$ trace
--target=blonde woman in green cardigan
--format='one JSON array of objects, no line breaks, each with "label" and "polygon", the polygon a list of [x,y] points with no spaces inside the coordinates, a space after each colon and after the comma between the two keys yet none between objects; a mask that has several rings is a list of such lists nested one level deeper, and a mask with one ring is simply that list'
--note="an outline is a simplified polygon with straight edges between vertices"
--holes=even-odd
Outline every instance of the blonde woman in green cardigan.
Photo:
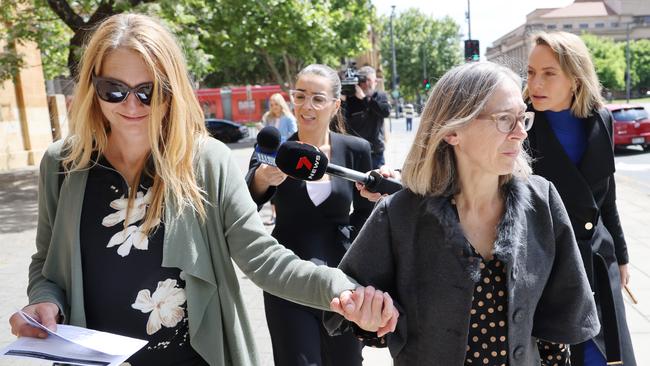
[{"label": "blonde woman in green cardigan", "polygon": [[[80,65],[77,87],[70,113],[72,132],[68,138],[49,147],[41,162],[39,190],[39,212],[36,247],[29,270],[29,304],[24,310],[52,329],[60,322],[147,339],[148,345],[128,360],[133,365],[259,365],[250,326],[232,262],[236,263],[251,280],[265,290],[301,304],[327,310],[332,301],[342,313],[365,329],[383,333],[394,328],[397,316],[389,296],[372,288],[351,292],[357,284],[340,271],[303,261],[268,235],[228,148],[207,136],[200,107],[193,92],[181,52],[170,33],[155,20],[135,13],[111,16],[99,26],[88,43]],[[46,336],[14,315],[10,320],[13,333],[19,336]]]}]

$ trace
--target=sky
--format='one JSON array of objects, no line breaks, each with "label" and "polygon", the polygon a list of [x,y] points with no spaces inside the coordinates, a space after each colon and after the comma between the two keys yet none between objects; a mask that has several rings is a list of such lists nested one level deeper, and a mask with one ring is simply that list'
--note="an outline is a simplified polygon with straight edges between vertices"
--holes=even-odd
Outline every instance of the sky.
[{"label": "sky", "polygon": [[[494,41],[517,27],[525,23],[526,15],[537,8],[548,8],[563,7],[573,3],[573,0],[470,0],[471,38],[480,40],[481,55],[484,55],[486,47],[491,45]],[[372,0],[379,14],[391,15],[391,5],[396,5],[395,12],[397,14],[409,8],[417,8],[422,12],[435,18],[441,18],[445,16],[451,16],[461,27],[462,39],[467,39],[468,33],[468,26],[465,14],[467,10],[468,0]]]}]

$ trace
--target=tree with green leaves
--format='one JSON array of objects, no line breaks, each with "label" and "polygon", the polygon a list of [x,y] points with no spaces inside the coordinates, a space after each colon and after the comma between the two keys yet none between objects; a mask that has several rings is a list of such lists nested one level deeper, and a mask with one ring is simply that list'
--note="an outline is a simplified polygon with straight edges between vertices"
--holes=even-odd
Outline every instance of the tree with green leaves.
[{"label": "tree with green leaves", "polygon": [[612,90],[621,90],[625,88],[625,70],[626,68],[624,48],[620,47],[626,44],[617,44],[611,38],[600,37],[590,34],[583,34],[581,37],[585,43],[591,54],[598,77],[603,87]]},{"label": "tree with green leaves", "polygon": [[650,40],[646,39],[641,39],[630,42],[630,51],[631,75],[632,87],[637,90],[642,91],[650,90]]},{"label": "tree with green leaves", "polygon": [[205,53],[200,46],[199,38],[204,32],[196,27],[198,23],[196,14],[203,15],[208,8],[203,0],[134,0],[125,1],[103,0],[5,0],[0,8],[0,26],[8,31],[0,34],[0,42],[10,45],[5,52],[0,53],[0,78],[9,79],[22,64],[22,56],[13,51],[11,45],[15,42],[33,41],[37,43],[41,51],[46,79],[61,75],[73,76],[81,55],[83,44],[96,25],[109,16],[127,11],[136,11],[159,17],[176,35],[187,54],[189,66],[195,77],[201,78],[211,70],[211,56]]},{"label": "tree with green leaves", "polygon": [[342,58],[354,56],[369,48],[368,29],[375,11],[369,0],[332,0],[328,1],[316,0],[259,0],[255,1],[223,0],[211,19],[202,22],[202,28],[208,30],[209,35],[201,39],[207,52],[215,56],[212,64],[215,71],[208,79],[210,84],[271,82],[286,86],[291,86],[298,71],[308,64],[316,62],[336,66]]},{"label": "tree with green leaves", "polygon": [[[341,59],[357,55],[369,47],[368,30],[375,11],[369,0],[192,0],[132,0],[126,1],[100,0],[8,0],[10,4],[22,4],[34,10],[20,13],[4,6],[0,13],[1,24],[21,24],[7,39],[27,39],[36,41],[42,51],[47,79],[62,74],[73,75],[85,40],[96,24],[108,16],[126,11],[136,11],[159,17],[176,35],[185,51],[190,71],[198,82],[209,74],[203,85],[218,86],[226,84],[263,83],[291,84],[302,67],[314,61],[334,66],[339,64]],[[6,70],[8,75],[20,65],[20,55],[4,53],[0,55],[0,64],[12,66]],[[67,72],[61,64],[67,59]]]},{"label": "tree with green leaves", "polygon": [[63,72],[66,68],[65,45],[61,42],[72,36],[72,32],[66,27],[50,9],[45,0],[3,0],[0,10],[0,45],[5,45],[4,49],[0,49],[0,81],[11,79],[24,64],[23,55],[19,54],[15,46],[27,42],[35,42],[42,51],[42,62],[45,75],[50,78]]},{"label": "tree with green leaves", "polygon": [[[393,30],[396,55],[396,67],[400,80],[399,85],[400,93],[406,100],[414,100],[417,96],[425,94],[423,80],[428,79],[432,85],[448,70],[462,62],[460,43],[460,26],[452,19],[448,17],[436,19],[412,8],[398,14],[393,20]],[[389,17],[383,15],[381,19],[382,31],[381,49],[384,74],[384,80],[392,80],[392,71],[391,62],[392,58],[390,40]]]}]

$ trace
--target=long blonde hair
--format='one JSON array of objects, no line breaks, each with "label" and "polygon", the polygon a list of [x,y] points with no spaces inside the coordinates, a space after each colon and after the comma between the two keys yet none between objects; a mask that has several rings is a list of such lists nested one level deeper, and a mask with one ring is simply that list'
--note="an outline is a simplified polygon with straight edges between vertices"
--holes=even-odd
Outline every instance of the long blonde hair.
[{"label": "long blonde hair", "polygon": [[[533,34],[532,38],[533,40],[532,44],[536,46],[547,46],[554,52],[555,56],[559,63],[562,70],[573,83],[573,91],[574,97],[571,104],[571,111],[573,115],[579,118],[587,118],[593,111],[603,107],[604,101],[601,95],[601,87],[588,49],[580,37],[571,33],[558,31],[559,32],[541,32]],[[528,88],[524,88],[524,99],[529,102]]]},{"label": "long blonde hair", "polygon": [[[402,176],[402,181],[405,187],[420,195],[450,195],[459,192],[459,186],[454,148],[443,140],[450,133],[472,122],[483,110],[491,97],[503,82],[514,82],[521,86],[521,79],[509,69],[491,62],[475,62],[455,67],[444,74],[434,87],[424,109],[415,139],[405,161]],[[531,172],[528,155],[522,150],[516,160],[513,174],[499,176],[501,186],[514,176],[528,176]]]},{"label": "long blonde hair", "polygon": [[[183,54],[171,33],[154,19],[141,14],[125,13],[109,17],[99,25],[88,42],[80,63],[77,83],[70,111],[71,133],[67,139],[63,155],[63,164],[67,173],[87,169],[92,164],[91,157],[94,151],[100,155],[106,150],[110,128],[102,112],[91,80],[93,73],[101,76],[102,62],[109,53],[117,49],[127,49],[139,54],[153,76],[154,88],[148,125],[148,133],[151,144],[151,158],[156,172],[147,172],[153,177],[152,200],[143,224],[143,231],[149,234],[162,218],[165,200],[170,198],[176,206],[178,215],[188,203],[204,219],[205,213],[201,189],[196,182],[193,166],[198,141],[207,136],[203,113],[192,88]],[[137,182],[128,182],[132,187],[129,194],[129,208],[132,204],[137,190],[134,186]]]},{"label": "long blonde hair", "polygon": [[[275,93],[270,96],[269,100],[274,102],[280,106],[282,111],[282,116],[293,116],[288,105],[285,100],[281,93]],[[262,120],[267,123],[269,117],[271,117],[272,113],[271,109],[270,109],[263,115]]]}]

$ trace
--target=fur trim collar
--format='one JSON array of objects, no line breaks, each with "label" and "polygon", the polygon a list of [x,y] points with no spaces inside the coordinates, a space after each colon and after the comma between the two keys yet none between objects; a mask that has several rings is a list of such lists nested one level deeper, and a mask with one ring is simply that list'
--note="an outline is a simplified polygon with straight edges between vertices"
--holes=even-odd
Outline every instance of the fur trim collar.
[{"label": "fur trim collar", "polygon": [[[513,178],[501,188],[505,198],[505,212],[497,228],[494,253],[497,258],[513,268],[518,253],[526,243],[526,226],[525,211],[531,207],[530,197],[531,195],[525,179],[519,178]],[[455,207],[451,204],[451,197],[436,196],[428,198],[425,202],[425,211],[436,218],[441,226],[444,236],[444,246],[459,254],[457,258],[468,276],[475,282],[480,281],[480,259],[472,255],[472,250],[461,228]]]}]

